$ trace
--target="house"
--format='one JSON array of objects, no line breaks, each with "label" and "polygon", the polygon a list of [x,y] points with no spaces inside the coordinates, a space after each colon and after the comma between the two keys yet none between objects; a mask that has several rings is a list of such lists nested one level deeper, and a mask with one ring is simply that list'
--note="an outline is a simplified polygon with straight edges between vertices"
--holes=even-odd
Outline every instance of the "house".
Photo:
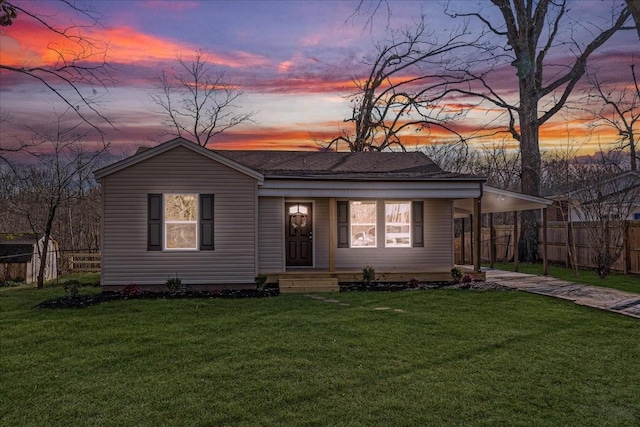
[{"label": "house", "polygon": [[[0,281],[6,281],[36,283],[41,263],[41,255],[44,244],[44,235],[32,233],[0,233]],[[44,279],[45,281],[57,278],[57,266],[58,250],[57,243],[54,239],[49,239],[47,247],[47,255]]]},{"label": "house", "polygon": [[[266,274],[271,282],[279,282],[281,287],[303,285],[310,288],[321,284],[335,287],[339,281],[360,280],[364,266],[373,266],[379,277],[391,280],[449,280],[453,261],[453,215],[479,214],[485,178],[444,172],[421,152],[313,152],[209,150],[181,138],[176,138],[96,171],[95,176],[102,188],[101,279],[103,289],[115,289],[132,283],[145,288],[160,290],[168,278],[178,277],[193,290],[215,286],[236,287],[255,286],[255,275]],[[473,223],[479,229],[479,218]],[[479,270],[479,254],[475,267]]]},{"label": "house", "polygon": [[612,176],[598,175],[593,174],[593,180],[586,186],[568,189],[560,194],[548,195],[554,202],[549,212],[550,220],[555,221],[583,222],[598,221],[605,219],[634,220],[640,220],[640,173],[636,171],[626,171]]}]

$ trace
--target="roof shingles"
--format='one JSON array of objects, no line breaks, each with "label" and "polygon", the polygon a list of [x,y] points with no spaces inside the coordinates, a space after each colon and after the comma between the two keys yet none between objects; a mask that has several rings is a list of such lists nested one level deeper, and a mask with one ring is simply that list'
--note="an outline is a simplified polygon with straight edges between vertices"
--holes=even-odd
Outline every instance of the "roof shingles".
[{"label": "roof shingles", "polygon": [[328,178],[342,179],[347,178],[355,178],[372,179],[376,178],[417,179],[425,179],[480,178],[472,175],[456,174],[445,172],[423,153],[419,152],[315,152],[293,151],[237,150],[217,150],[216,153],[247,167],[262,173],[266,177]]}]

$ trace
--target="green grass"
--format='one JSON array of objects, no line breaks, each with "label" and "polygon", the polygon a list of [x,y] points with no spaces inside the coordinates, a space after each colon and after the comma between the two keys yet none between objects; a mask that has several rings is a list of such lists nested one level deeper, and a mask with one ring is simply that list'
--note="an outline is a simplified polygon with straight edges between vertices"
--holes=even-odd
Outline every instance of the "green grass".
[{"label": "green grass", "polygon": [[313,300],[301,295],[283,295],[275,298],[230,300],[206,299],[115,301],[77,310],[38,310],[31,307],[48,298],[64,294],[60,287],[41,290],[26,289],[0,293],[0,420],[6,426],[63,426],[162,425],[191,426],[226,425],[258,426],[521,425],[635,425],[640,419],[640,322],[634,319],[521,292],[480,292],[444,290],[385,293],[348,293],[330,294],[349,306]]},{"label": "green grass", "polygon": [[[579,277],[575,276],[572,270],[556,265],[548,265],[548,275],[562,280],[589,285],[607,287],[629,292],[640,293],[640,276],[632,274],[626,275],[613,273],[604,279],[599,278],[596,272],[592,270],[579,270]],[[543,264],[519,263],[519,272],[523,273],[539,275],[543,275]],[[495,263],[494,268],[500,270],[513,271],[513,263]]]}]

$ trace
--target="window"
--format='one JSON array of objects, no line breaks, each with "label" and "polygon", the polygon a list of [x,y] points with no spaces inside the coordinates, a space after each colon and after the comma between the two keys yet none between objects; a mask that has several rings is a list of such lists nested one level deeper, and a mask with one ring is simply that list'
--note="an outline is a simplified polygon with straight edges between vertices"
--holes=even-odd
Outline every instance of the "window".
[{"label": "window", "polygon": [[375,201],[350,201],[350,225],[351,247],[376,247],[376,216],[377,214]]},{"label": "window", "polygon": [[210,194],[148,194],[148,250],[213,250],[213,206],[214,196]]},{"label": "window", "polygon": [[385,202],[385,247],[411,247],[411,202]]},{"label": "window", "polygon": [[[337,248],[364,247],[377,247],[377,223],[378,218],[376,201],[337,201]],[[385,247],[391,248],[414,247],[424,247],[424,201],[387,201],[383,203],[385,207],[384,232]]]},{"label": "window", "polygon": [[165,249],[197,249],[197,194],[166,194],[164,198],[164,220]]}]

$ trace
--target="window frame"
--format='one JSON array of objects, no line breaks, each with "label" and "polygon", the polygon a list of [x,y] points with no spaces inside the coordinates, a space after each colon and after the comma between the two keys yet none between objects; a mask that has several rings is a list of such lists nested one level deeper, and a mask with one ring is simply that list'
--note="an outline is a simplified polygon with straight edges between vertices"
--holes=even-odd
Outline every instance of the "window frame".
[{"label": "window frame", "polygon": [[[356,248],[360,249],[365,248],[378,248],[378,242],[378,204],[378,200],[348,200],[349,212],[349,240],[350,248]],[[351,220],[353,211],[353,207],[356,203],[361,204],[374,205],[375,208],[374,213],[374,223],[364,222],[355,223]],[[353,237],[359,233],[354,234],[354,227],[368,227],[367,231],[374,229],[373,240],[373,244],[366,244],[366,235],[370,233],[363,234],[363,240],[365,244],[361,245],[356,245],[353,243],[357,240]]]},{"label": "window frame", "polygon": [[[336,201],[336,219],[337,233],[336,245],[338,249],[357,248],[378,248],[377,236],[378,234],[378,223],[382,221],[385,232],[384,236],[385,240],[385,245],[380,249],[411,248],[423,248],[425,245],[425,201],[422,199],[395,200],[369,199],[344,199]],[[389,202],[410,203],[410,245],[404,246],[386,246],[386,208],[383,216],[378,209],[379,202]],[[363,202],[361,201],[376,202],[376,246],[352,245],[351,208],[353,202]]]},{"label": "window frame", "polygon": [[[384,247],[392,249],[401,248],[409,248],[413,247],[413,213],[412,215],[413,208],[413,204],[411,200],[384,200]],[[391,223],[387,221],[387,206],[391,205],[396,204],[407,205],[407,213],[409,217],[408,223]],[[391,226],[399,226],[401,227],[408,226],[407,236],[409,240],[407,244],[388,244],[388,238],[389,232],[387,228]]]},{"label": "window frame", "polygon": [[[200,195],[197,193],[182,193],[172,192],[163,194],[163,202],[162,204],[164,217],[163,220],[163,250],[168,251],[196,251],[199,249],[200,237],[199,229],[200,219]],[[195,220],[171,220],[166,218],[168,196],[192,196],[195,200]],[[185,247],[168,247],[168,229],[171,224],[186,225],[193,225],[195,232],[195,239],[193,246]]]},{"label": "window frame", "polygon": [[[213,251],[215,240],[215,195],[191,192],[168,192],[162,193],[147,194],[147,251],[179,252],[190,251],[196,252],[199,251]],[[166,195],[194,195],[196,204],[195,209],[196,220],[166,220]],[[195,247],[179,248],[167,247],[167,225],[180,223],[185,224],[195,224],[196,228],[195,233]]]}]

